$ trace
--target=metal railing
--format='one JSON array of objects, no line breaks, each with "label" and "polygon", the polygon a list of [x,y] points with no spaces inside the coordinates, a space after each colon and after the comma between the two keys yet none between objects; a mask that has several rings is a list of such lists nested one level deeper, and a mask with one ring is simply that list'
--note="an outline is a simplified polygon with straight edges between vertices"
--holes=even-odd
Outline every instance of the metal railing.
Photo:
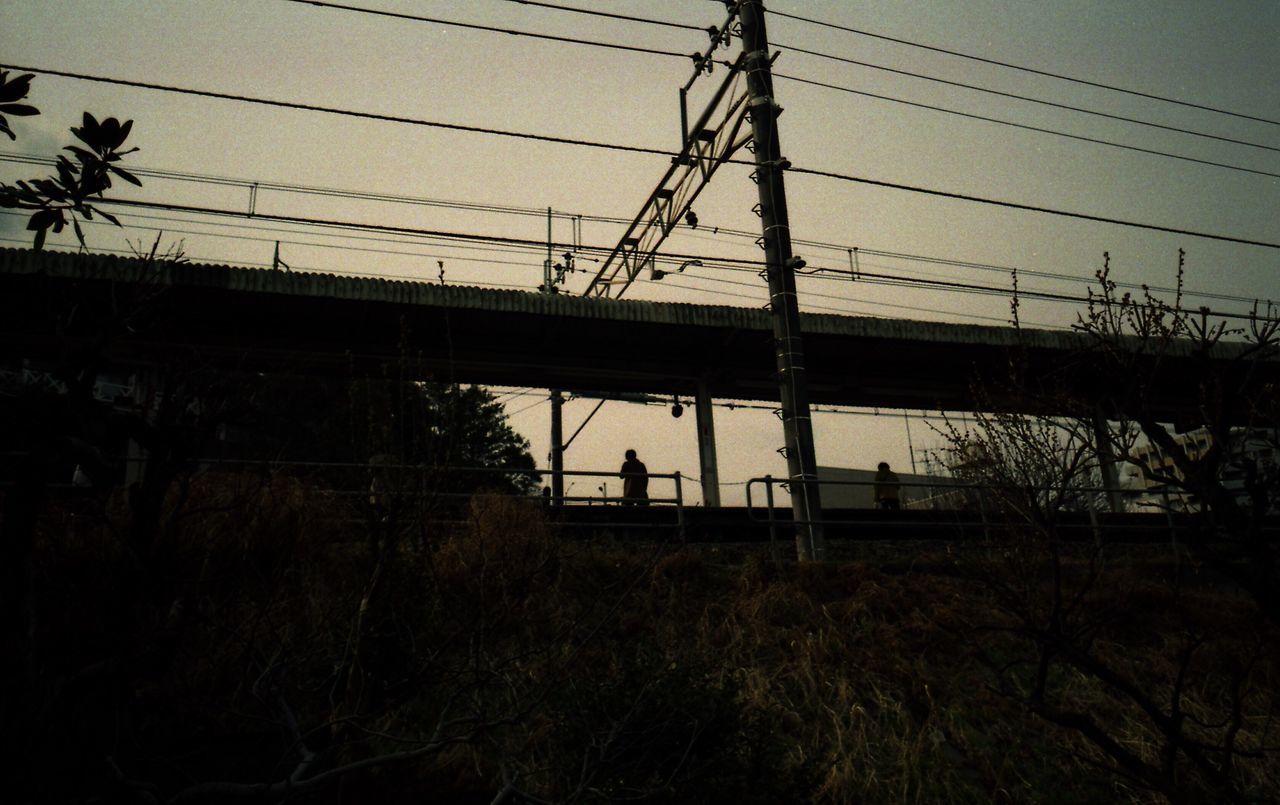
[{"label": "metal railing", "polygon": [[[628,517],[623,525],[629,530],[674,528],[681,541],[685,540],[687,521],[682,473],[646,473],[650,485],[671,481],[671,496],[652,496],[641,499],[607,495],[607,481],[623,477],[617,471],[565,470],[557,474],[565,477],[602,479],[598,495],[551,495],[549,487],[544,487],[541,493],[524,493],[511,489],[511,476],[522,476],[538,481],[553,474],[550,470],[536,468],[441,466],[410,463],[371,462],[334,462],[206,457],[191,460],[190,464],[204,471],[225,467],[258,467],[268,470],[307,468],[315,470],[312,476],[321,482],[318,490],[330,497],[358,499],[367,497],[370,505],[375,507],[394,501],[466,501],[478,494],[495,494],[539,502],[551,513],[570,505],[611,507],[638,511],[649,507],[674,510],[674,523],[652,522],[638,516]],[[590,528],[594,524],[558,518],[559,525],[575,528]],[[465,483],[486,477],[506,483],[486,485]],[[430,518],[432,522],[458,524],[460,519]],[[460,481],[464,489],[449,489]]]},{"label": "metal railing", "polygon": [[[1064,517],[1055,524],[1075,529],[1088,528],[1096,541],[1108,530],[1134,532],[1167,533],[1170,542],[1177,543],[1179,535],[1195,528],[1195,512],[1177,510],[1166,497],[1163,505],[1150,512],[1112,512],[1110,501],[1112,494],[1133,494],[1133,489],[1093,486],[1028,486],[1012,487],[1006,484],[985,484],[948,479],[897,484],[901,488],[927,489],[931,492],[928,496],[904,502],[899,510],[886,510],[877,506],[823,507],[822,519],[796,520],[788,505],[784,514],[779,513],[775,486],[788,491],[798,483],[815,483],[822,487],[875,487],[883,484],[872,480],[799,480],[766,476],[749,479],[746,484],[746,502],[750,521],[768,525],[771,546],[776,545],[779,528],[820,523],[827,526],[874,526],[879,529],[921,528],[925,514],[944,514],[953,516],[956,525],[976,527],[989,539],[994,532],[1015,530],[1025,525],[1018,517],[1001,514],[1003,508],[993,501],[1014,494],[1036,498],[1040,504],[1053,504],[1053,510]],[[868,517],[851,518],[830,515],[848,511],[876,512]],[[763,507],[752,490],[763,486]],[[1162,523],[1153,522],[1162,514]],[[764,509],[763,517],[758,514],[760,508]]]}]

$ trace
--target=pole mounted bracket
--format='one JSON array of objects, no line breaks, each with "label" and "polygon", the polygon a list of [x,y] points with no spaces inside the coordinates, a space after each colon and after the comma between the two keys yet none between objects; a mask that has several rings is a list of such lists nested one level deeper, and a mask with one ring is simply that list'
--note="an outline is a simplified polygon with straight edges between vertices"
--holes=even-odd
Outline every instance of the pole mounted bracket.
[{"label": "pole mounted bracket", "polygon": [[689,216],[693,203],[721,165],[726,164],[735,152],[751,139],[750,135],[740,135],[744,122],[744,112],[747,96],[730,92],[740,71],[739,61],[731,69],[705,110],[685,138],[680,153],[674,157],[668,170],[643,207],[604,262],[583,295],[620,296],[646,267],[655,279],[657,251],[668,235],[679,226],[696,226],[696,216]]}]

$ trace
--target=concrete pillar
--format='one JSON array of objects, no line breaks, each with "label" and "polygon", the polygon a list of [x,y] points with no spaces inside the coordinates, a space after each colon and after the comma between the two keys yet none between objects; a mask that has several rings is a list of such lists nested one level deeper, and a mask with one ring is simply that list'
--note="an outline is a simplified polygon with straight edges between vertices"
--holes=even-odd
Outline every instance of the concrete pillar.
[{"label": "concrete pillar", "polygon": [[721,506],[719,485],[717,457],[714,430],[712,401],[705,383],[699,382],[695,402],[700,463],[700,473],[704,505],[708,507],[717,507]]},{"label": "concrete pillar", "polygon": [[1124,508],[1119,489],[1119,475],[1115,462],[1108,424],[1101,412],[1095,410],[1093,421],[1097,451],[1097,456],[1102,473],[1104,486],[1108,489],[1107,496],[1110,512],[1122,512]]}]

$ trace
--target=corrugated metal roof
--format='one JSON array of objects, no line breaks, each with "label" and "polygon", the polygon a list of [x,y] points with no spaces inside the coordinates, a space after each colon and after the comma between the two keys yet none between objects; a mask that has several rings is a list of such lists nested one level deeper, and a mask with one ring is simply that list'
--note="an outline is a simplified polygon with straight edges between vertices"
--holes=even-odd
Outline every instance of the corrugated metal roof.
[{"label": "corrugated metal roof", "polygon": [[[767,331],[772,330],[768,311],[741,307],[613,299],[495,289],[329,274],[189,263],[164,263],[151,268],[140,258],[22,249],[0,249],[0,273],[15,274],[45,273],[55,277],[129,281],[149,280],[163,285],[218,288],[234,291],[357,300],[407,305],[481,310],[604,320]],[[802,330],[807,334],[886,339],[896,341],[1005,346],[1017,345],[1076,351],[1090,343],[1080,333],[906,320],[810,313],[802,316]]]}]

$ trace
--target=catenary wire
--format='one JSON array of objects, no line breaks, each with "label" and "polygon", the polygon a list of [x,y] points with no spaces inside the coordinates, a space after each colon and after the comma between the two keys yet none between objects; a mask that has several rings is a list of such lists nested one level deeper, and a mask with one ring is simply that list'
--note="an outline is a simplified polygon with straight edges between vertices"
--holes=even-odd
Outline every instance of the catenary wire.
[{"label": "catenary wire", "polygon": [[[241,179],[231,177],[131,166],[129,171],[136,176],[238,188],[246,190],[254,189],[355,200],[364,200],[472,211],[499,213],[546,219],[547,207],[539,208],[442,199],[291,183]],[[56,164],[55,158],[17,152],[0,151],[0,161],[31,165],[52,166]],[[614,216],[588,215],[551,210],[554,218],[618,224],[628,224],[630,220]]]},{"label": "catenary wire", "polygon": [[[545,248],[546,243],[529,239],[421,229],[381,224],[367,224],[323,219],[260,213],[254,218],[290,223],[343,229],[347,228],[471,241],[490,242]],[[1009,289],[929,279],[859,272],[860,278],[885,284],[908,283],[914,286],[927,286],[939,290],[963,290],[986,294],[1009,294]],[[168,204],[120,199],[105,199],[98,203],[131,207],[155,208],[192,213],[245,218],[246,213],[185,205]],[[709,267],[720,265],[741,271],[759,272],[759,265],[757,261],[684,254],[663,256],[669,260],[700,259]],[[1080,304],[1087,302],[1086,298],[1027,289],[1019,292],[1023,298],[1039,298],[1049,301],[1060,301]],[[812,272],[833,276],[853,276],[845,269],[815,267]],[[1241,314],[1210,310],[1211,314],[1227,318],[1251,318],[1250,314]],[[607,247],[578,245],[579,250],[600,253],[611,251]],[[552,244],[558,248],[562,244]]]},{"label": "catenary wire", "polygon": [[[363,272],[345,269],[335,271],[297,264],[294,269],[311,273],[332,273],[368,277],[398,279],[430,283],[432,278],[419,274],[401,274],[385,272]],[[959,316],[978,320],[1005,321],[991,316],[892,303],[876,302],[877,306],[917,312]],[[931,284],[926,280],[914,281],[907,276],[894,283],[884,276],[867,274],[867,284],[897,284],[903,287],[917,287]],[[709,282],[758,289],[756,284],[709,276],[686,276],[681,279],[691,282]],[[758,302],[758,297],[744,294],[727,293],[676,282],[677,286],[696,292],[748,299]],[[501,288],[526,289],[524,285],[485,282],[466,279],[461,284]],[[262,267],[266,262],[261,262],[215,258],[194,258],[198,260],[219,260],[223,263],[248,267]],[[245,236],[193,232],[188,234],[268,242],[272,239],[253,238]],[[807,308],[816,312],[848,313],[849,309],[807,304]],[[808,297],[840,301],[853,301],[841,296],[811,292]],[[485,263],[501,263],[505,262],[478,258],[459,258],[455,256],[448,259]],[[110,253],[133,254],[129,249],[99,249]],[[1002,289],[983,289],[987,294],[996,295],[1007,292]],[[3,238],[7,242],[26,243],[23,239]],[[755,268],[740,268],[736,270],[755,272]],[[712,258],[707,258],[707,265],[715,267]],[[181,230],[167,229],[164,231],[182,234]],[[354,249],[358,251],[372,251],[379,252],[383,250]],[[973,292],[956,288],[943,290]],[[88,223],[109,226],[102,222],[95,221]],[[538,268],[529,264],[516,264],[531,268]],[[15,216],[19,213],[1,213]],[[392,253],[406,255],[402,251]],[[645,278],[645,282],[657,282]],[[306,246],[315,244],[294,244]],[[405,256],[426,256],[411,254]]]},{"label": "catenary wire", "polygon": [[[1042,290],[1021,288],[1016,291],[1010,288],[902,275],[881,274],[874,272],[860,271],[856,275],[846,269],[818,267],[810,272],[796,272],[811,279],[824,279],[846,282],[855,277],[857,282],[894,287],[925,287],[941,291],[1000,296],[1014,296],[1018,299],[1068,303],[1082,305],[1090,301],[1088,296],[1077,296]],[[1274,320],[1267,316],[1208,309],[1204,311],[1209,315],[1229,319],[1255,319],[1268,322]],[[756,267],[722,265],[723,270],[757,273]],[[827,295],[815,294],[826,298],[845,299]],[[748,283],[740,283],[754,288]]]},{"label": "catenary wire", "polygon": [[[342,243],[320,243],[232,233],[183,229],[167,226],[163,229],[164,233],[264,243],[278,243],[283,246],[307,248],[330,249],[391,256],[414,257],[491,265],[514,266],[542,270],[542,264],[525,261],[506,260],[492,257],[470,257],[437,252],[433,253],[404,251],[351,245]],[[243,226],[236,224],[224,224],[220,222],[201,222],[161,216],[151,216],[134,213],[129,218],[166,223],[184,223],[202,225]],[[112,226],[109,223],[95,220],[86,224]],[[292,230],[275,230],[284,234],[305,234]],[[446,248],[465,248],[458,245],[445,243]],[[18,214],[0,210],[0,215]],[[150,228],[133,224],[131,228]],[[529,250],[530,259],[533,259],[534,252]],[[249,228],[271,231],[265,228]]]},{"label": "catenary wire", "polygon": [[[137,176],[247,188],[254,187],[288,193],[309,194],[347,199],[377,201],[544,218],[547,214],[546,208],[523,207],[412,196],[275,182],[267,182],[149,168],[130,167],[130,171]],[[1094,276],[1084,276],[933,256],[883,250],[809,239],[793,238],[794,245],[909,261],[1008,274],[1014,271],[1021,275],[1069,282],[1092,281]],[[678,225],[690,237],[709,240],[724,236],[755,241],[759,234],[726,227],[704,225],[694,234],[695,228],[683,223]],[[611,224],[627,224],[631,220],[622,217],[553,211],[553,216],[562,219]],[[55,158],[0,151],[0,161],[49,166],[55,164]],[[1253,297],[1182,289],[1183,296],[1245,303],[1255,301]],[[203,225],[235,227],[252,230],[297,234],[296,230],[255,226],[245,223],[199,222]],[[1147,289],[1162,293],[1175,293],[1178,289],[1147,284],[1117,281],[1117,287],[1133,290]],[[505,251],[522,254],[533,252],[541,255],[545,250],[545,243],[512,249],[485,248],[485,251]],[[415,245],[418,241],[346,234],[345,238]],[[175,220],[187,223],[197,222],[157,216],[155,220]],[[451,248],[465,249],[470,247],[452,244]],[[133,217],[148,218],[139,213]]]},{"label": "catenary wire", "polygon": [[[382,278],[401,279],[431,283],[432,277],[417,274],[404,274],[388,272],[363,272],[345,269],[330,271],[311,266],[296,265],[292,267],[310,273],[333,273]],[[982,320],[1003,321],[994,317],[947,311],[923,307],[881,302],[876,302],[876,306],[944,315],[951,314]],[[314,244],[293,242],[285,245],[310,246],[327,246],[338,249],[408,256],[437,257],[433,255],[357,247],[347,247],[337,244]],[[271,243],[274,239],[227,234],[186,231],[167,227],[163,231],[168,233],[196,235]],[[541,265],[483,258],[467,258],[444,255],[449,260],[489,264],[514,265],[532,269],[541,269]],[[758,288],[754,284],[710,276],[690,276],[684,278],[691,281],[718,283],[751,288]],[[490,283],[465,279],[461,284],[503,288],[526,289],[525,285]],[[265,261],[224,260],[220,258],[199,258],[199,260],[220,260],[225,263],[247,267],[259,267],[267,265]],[[676,283],[681,287],[700,293],[727,295],[710,289]],[[829,294],[815,293],[808,296],[815,298],[846,301],[844,297]],[[847,309],[809,305],[811,310],[843,313]],[[134,254],[130,250],[103,248],[98,250],[121,254]],[[756,297],[743,294],[726,294],[736,297],[758,301]],[[8,242],[26,244],[26,240],[15,238],[2,238]],[[130,214],[130,218],[164,219],[158,216],[142,216]],[[105,222],[91,220],[90,225],[112,226]],[[21,215],[1,210],[0,215]]]},{"label": "catenary wire", "polygon": [[[1005,296],[1010,293],[1010,288],[949,282],[920,276],[883,274],[860,270],[856,273],[842,269],[821,268],[807,274],[818,279],[837,279],[844,283],[840,276],[848,276],[852,279],[863,279],[866,284],[895,285],[902,287],[914,287],[931,284],[937,288],[960,292]],[[445,256],[448,260],[494,265],[536,266],[522,262],[495,259],[491,257],[464,257],[439,253],[408,252],[330,243],[312,243],[297,241],[281,241],[277,238],[254,237],[250,235],[198,232],[190,230],[168,228],[168,232],[247,241],[265,242],[278,241],[292,246],[326,248],[337,250],[378,253],[408,257],[424,257],[435,260]],[[294,235],[304,234],[291,229],[268,228],[250,224],[221,223],[217,221],[196,221],[133,213],[133,218],[219,227],[250,229]],[[725,267],[732,270],[758,271],[755,262],[703,256],[696,256],[706,267]],[[1018,273],[1018,269],[1009,269],[1003,266],[987,266],[956,261],[897,255],[892,253],[865,249],[863,253],[881,253],[893,256],[912,257],[927,262],[941,262],[941,264],[974,267]],[[515,248],[484,246],[483,251],[540,254],[544,249],[544,243],[525,241]],[[1183,297],[1219,298],[1227,301],[1250,302],[1254,299],[1223,294],[1197,293],[1183,288]],[[322,221],[315,219],[284,222],[302,225],[336,225],[340,228],[365,228],[350,221]],[[1046,273],[1023,270],[1024,276],[1035,276],[1067,282],[1089,282],[1079,276]],[[479,248],[451,242],[451,238],[472,236],[461,233],[447,233],[438,246],[444,248]],[[411,244],[416,242],[399,239],[363,237],[359,235],[344,234],[339,237],[372,241]],[[1022,297],[1029,298],[1053,299],[1052,293],[1023,288]],[[657,261],[672,265],[690,256],[684,255],[658,255]],[[1132,283],[1116,284],[1120,287],[1149,288],[1157,292],[1176,292],[1171,288],[1151,287]],[[1057,294],[1057,301],[1084,303],[1085,298]],[[929,312],[944,312],[911,306],[895,306],[910,310]],[[604,247],[579,247],[603,253]],[[209,214],[210,210],[200,207],[194,214]],[[221,214],[239,216],[238,212],[215,211]],[[5,211],[0,214],[18,216],[22,213]],[[475,239],[485,242],[485,235],[474,235]],[[143,203],[139,206],[166,206]],[[258,218],[275,218],[260,214]],[[433,233],[424,237],[436,237]]]},{"label": "catenary wire", "polygon": [[[271,106],[422,126],[618,151],[676,158],[678,154],[661,149],[510,131],[408,118],[222,93],[26,66],[3,64],[2,68],[75,79]],[[815,169],[790,166],[788,171],[880,187],[1007,208],[1207,239],[1269,248],[1280,249],[1280,243],[1261,241],[1067,211],[915,186]],[[726,163],[753,166],[751,161],[731,159]]]},{"label": "catenary wire", "polygon": [[896,43],[988,64],[1101,89],[1244,119],[1280,126],[1279,121],[1174,98],[1120,87],[1020,65],[876,33],[770,9],[769,14],[811,24]]},{"label": "catenary wire", "polygon": [[1279,173],[1131,145],[1093,137],[1060,131],[920,102],[908,100],[775,72],[773,77],[777,78],[903,105],[1034,132],[1048,134],[1087,143],[1100,145],[1182,161],[1280,179]]},{"label": "catenary wire", "polygon": [[[397,279],[428,284],[436,284],[419,275],[400,274],[381,272],[364,272],[345,269],[339,272],[311,266],[297,265],[289,269],[296,273],[379,279]],[[223,265],[250,268],[263,268],[263,264],[259,262],[230,259],[183,255],[191,262],[212,265]],[[460,285],[508,290],[526,290],[526,286],[469,280],[465,283],[454,283]],[[96,247],[93,251],[134,257],[139,254],[135,250],[105,247]],[[0,236],[0,241],[23,244],[29,243],[26,239]]]},{"label": "catenary wire", "polygon": [[[876,301],[872,303],[878,308],[891,308],[915,312],[958,317],[1007,324],[1008,320],[1004,318],[954,310],[948,310]],[[891,318],[880,313],[870,312],[859,313],[847,307],[842,308],[806,303],[805,309],[809,311],[845,314],[866,315],[878,318]],[[749,299],[758,303],[760,299],[759,295],[754,295],[701,288],[676,281],[677,286],[693,291],[737,298]],[[682,277],[686,281],[698,280],[759,290],[763,290],[762,286],[751,283],[717,277]],[[816,298],[855,303],[859,301],[840,296],[818,293],[805,293],[806,299]],[[1068,329],[1058,325],[1046,324],[1032,325],[1045,329]],[[645,278],[644,282],[654,282]]]}]

